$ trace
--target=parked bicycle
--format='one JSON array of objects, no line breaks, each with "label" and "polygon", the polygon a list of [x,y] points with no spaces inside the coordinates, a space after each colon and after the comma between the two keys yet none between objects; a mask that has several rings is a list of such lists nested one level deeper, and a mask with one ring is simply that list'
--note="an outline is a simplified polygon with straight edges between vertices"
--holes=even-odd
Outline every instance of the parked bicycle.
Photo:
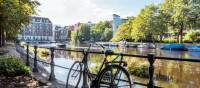
[{"label": "parked bicycle", "polygon": [[[123,56],[120,54],[113,58],[112,59],[110,62],[108,59],[108,57],[113,57],[111,56],[114,52],[111,50],[106,50],[104,46],[100,45],[104,50],[104,59],[97,74],[94,75],[94,74],[90,72],[87,62],[88,62],[88,53],[90,51],[91,43],[89,47],[84,53],[84,56],[82,61],[75,61],[69,70],[69,71],[66,82],[66,88],[71,88],[73,84],[73,87],[76,88],[82,87],[99,88],[133,88],[133,83],[131,79],[130,75],[126,69],[124,67],[128,64],[124,61],[123,60]],[[86,85],[88,84],[89,86]]]}]

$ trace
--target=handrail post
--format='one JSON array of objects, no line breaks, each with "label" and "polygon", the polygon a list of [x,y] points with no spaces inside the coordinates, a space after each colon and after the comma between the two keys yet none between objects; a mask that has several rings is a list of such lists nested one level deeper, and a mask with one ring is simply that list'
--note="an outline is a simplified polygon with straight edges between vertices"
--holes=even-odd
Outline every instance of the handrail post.
[{"label": "handrail post", "polygon": [[37,46],[35,44],[34,49],[34,63],[33,72],[38,72],[37,63]]},{"label": "handrail post", "polygon": [[83,73],[83,84],[82,88],[89,88],[87,76],[87,62],[88,52],[86,51],[83,52],[84,56],[83,61],[84,66]]},{"label": "handrail post", "polygon": [[54,49],[55,51],[54,47],[52,47],[50,48],[51,54],[51,65],[50,63],[51,67],[51,72],[49,78],[50,81],[56,80],[55,79],[54,66]]},{"label": "handrail post", "polygon": [[29,66],[30,66],[29,61],[29,45],[27,43],[26,47],[27,45],[27,51],[25,52],[27,52],[26,65]]},{"label": "handrail post", "polygon": [[148,54],[148,60],[150,65],[149,66],[149,70],[148,68],[149,74],[149,79],[148,88],[154,88],[154,82],[153,78],[154,72],[154,65],[153,65],[155,61],[155,55],[153,54]]}]

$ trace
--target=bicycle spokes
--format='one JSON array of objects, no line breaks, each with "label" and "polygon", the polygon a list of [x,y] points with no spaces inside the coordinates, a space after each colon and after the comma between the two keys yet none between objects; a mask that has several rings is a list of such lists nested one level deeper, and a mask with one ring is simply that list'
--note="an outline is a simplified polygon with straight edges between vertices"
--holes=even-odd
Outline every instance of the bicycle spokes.
[{"label": "bicycle spokes", "polygon": [[71,67],[68,74],[66,84],[66,88],[73,88],[71,87],[77,88],[79,85],[81,80],[82,74],[82,66],[80,62],[75,62]]},{"label": "bicycle spokes", "polygon": [[99,87],[102,88],[120,88],[118,87],[125,88],[132,88],[131,85],[131,81],[129,75],[127,74],[128,73],[123,70],[125,69],[118,68],[121,66],[117,67],[112,67],[112,65],[109,69],[105,70],[104,71],[101,75],[100,79],[99,80]]}]

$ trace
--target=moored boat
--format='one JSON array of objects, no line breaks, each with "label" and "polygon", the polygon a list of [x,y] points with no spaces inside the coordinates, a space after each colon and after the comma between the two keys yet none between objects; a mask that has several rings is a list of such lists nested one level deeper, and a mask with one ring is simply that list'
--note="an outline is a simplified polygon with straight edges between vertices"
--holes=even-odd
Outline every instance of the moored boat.
[{"label": "moored boat", "polygon": [[182,44],[168,44],[164,45],[161,49],[166,50],[185,50],[186,49],[184,45]]},{"label": "moored boat", "polygon": [[200,46],[190,46],[186,48],[188,49],[186,50],[191,51],[199,51],[200,53]]}]

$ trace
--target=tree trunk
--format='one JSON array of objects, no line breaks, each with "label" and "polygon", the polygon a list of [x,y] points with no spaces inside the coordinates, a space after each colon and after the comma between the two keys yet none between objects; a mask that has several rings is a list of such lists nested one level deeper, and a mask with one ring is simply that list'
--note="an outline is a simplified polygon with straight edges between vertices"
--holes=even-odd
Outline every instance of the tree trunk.
[{"label": "tree trunk", "polygon": [[163,36],[161,35],[159,35],[160,39],[160,44],[163,40]]},{"label": "tree trunk", "polygon": [[184,26],[182,22],[181,27],[179,33],[179,43],[183,43],[183,32]]},{"label": "tree trunk", "polygon": [[179,37],[179,33],[176,34],[177,39],[177,43],[179,43],[180,38]]},{"label": "tree trunk", "polygon": [[5,44],[5,38],[4,27],[2,25],[2,46],[6,45]]},{"label": "tree trunk", "polygon": [[180,29],[178,39],[179,37],[179,43],[183,43],[183,29]]},{"label": "tree trunk", "polygon": [[2,47],[2,26],[0,22],[0,47]]}]

